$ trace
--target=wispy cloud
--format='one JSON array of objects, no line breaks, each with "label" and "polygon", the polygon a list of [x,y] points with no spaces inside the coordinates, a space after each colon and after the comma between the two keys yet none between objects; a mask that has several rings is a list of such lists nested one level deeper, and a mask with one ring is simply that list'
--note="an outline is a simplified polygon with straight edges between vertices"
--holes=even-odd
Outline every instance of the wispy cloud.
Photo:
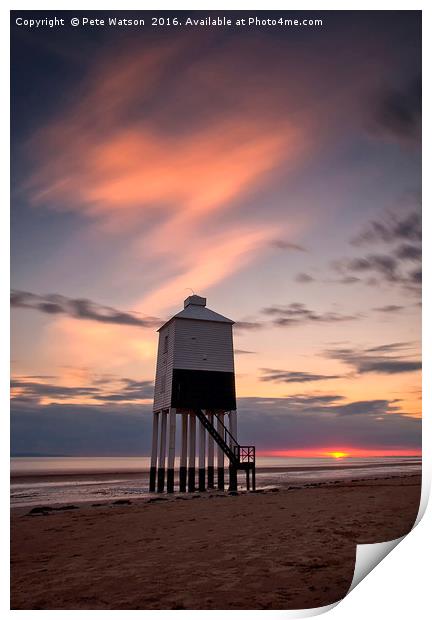
[{"label": "wispy cloud", "polygon": [[354,369],[356,373],[360,374],[373,373],[390,375],[402,373],[414,372],[421,369],[421,363],[418,359],[414,359],[411,353],[406,354],[402,353],[409,347],[409,343],[392,343],[364,349],[348,348],[342,348],[325,351],[324,355],[329,358],[339,360]]},{"label": "wispy cloud", "polygon": [[420,242],[422,237],[421,220],[421,214],[419,210],[411,211],[408,213],[402,214],[388,213],[380,219],[375,219],[371,220],[363,231],[352,239],[352,245],[361,246],[382,241],[386,243],[391,243],[399,241]]},{"label": "wispy cloud", "polygon": [[421,211],[417,209],[406,214],[401,215],[388,212],[382,219],[372,220],[359,235],[353,238],[351,242],[353,246],[360,247],[372,245],[380,249],[361,256],[340,259],[333,261],[332,268],[343,276],[340,281],[350,282],[352,278],[370,285],[377,285],[381,283],[400,286],[404,289],[419,294],[422,276],[421,267]]},{"label": "wispy cloud", "polygon": [[330,323],[357,320],[361,315],[346,315],[335,312],[317,312],[308,308],[302,303],[292,303],[287,305],[281,306],[276,305],[263,308],[262,313],[271,317],[271,322],[275,325],[283,327],[288,327],[297,325],[303,323]]},{"label": "wispy cloud", "polygon": [[315,374],[303,371],[290,371],[275,369],[263,368],[261,371],[262,375],[260,380],[281,383],[304,383],[341,378],[341,375],[329,375]]},{"label": "wispy cloud", "polygon": [[[24,376],[11,379],[12,400],[21,403],[38,403],[42,404],[68,401],[72,401],[79,404],[80,401],[98,403],[110,402],[127,403],[127,402],[147,400],[153,398],[153,381],[138,381],[127,378],[123,378],[115,380],[111,379],[109,386],[105,382],[95,381],[87,386],[67,386],[56,383],[41,381],[35,381],[30,377]],[[113,391],[112,384],[116,384],[118,389]]]},{"label": "wispy cloud", "polygon": [[134,312],[122,311],[108,306],[104,306],[87,299],[73,299],[57,294],[39,295],[24,291],[11,291],[11,306],[17,308],[24,308],[36,310],[51,315],[66,315],[76,319],[88,320],[97,322],[140,327],[145,328],[155,328],[160,326],[163,321],[155,317],[147,317]]},{"label": "wispy cloud", "polygon": [[245,355],[256,354],[256,351],[252,351],[241,349],[235,349],[234,352],[235,355]]},{"label": "wispy cloud", "polygon": [[314,281],[315,279],[309,274],[304,272],[300,272],[294,278],[296,282],[301,283],[309,283]]},{"label": "wispy cloud", "polygon": [[373,308],[374,311],[387,314],[392,314],[397,313],[403,310],[404,306],[399,305],[395,304],[391,304],[387,305]]},{"label": "wispy cloud", "polygon": [[257,321],[245,321],[239,320],[241,321],[237,321],[234,325],[234,330],[239,331],[254,331],[262,329],[265,325],[261,322]]},{"label": "wispy cloud", "polygon": [[270,242],[270,246],[283,250],[290,250],[295,251],[306,252],[306,249],[302,246],[298,244],[294,243],[281,239],[275,239]]},{"label": "wispy cloud", "polygon": [[[282,101],[270,107],[268,97],[251,97],[247,86],[232,88],[232,82],[238,68],[224,63],[222,57],[212,68],[212,83],[206,80],[209,58],[197,59],[192,43],[181,37],[174,37],[168,42],[127,49],[113,57],[108,54],[91,62],[89,72],[78,86],[76,101],[60,110],[59,116],[34,135],[28,147],[30,157],[34,155],[34,166],[25,189],[37,207],[76,212],[89,219],[94,227],[106,235],[136,236],[133,243],[126,245],[134,260],[151,260],[163,274],[163,279],[155,279],[151,292],[136,301],[136,308],[147,307],[151,313],[159,313],[174,304],[183,288],[190,286],[203,291],[254,260],[268,249],[278,229],[277,222],[257,216],[246,221],[235,214],[244,197],[271,181],[271,176],[282,166],[295,167],[305,149],[307,129],[305,121],[297,117],[295,123],[281,113]],[[294,241],[276,241],[276,248],[302,250]],[[216,91],[226,93],[218,106],[212,104]],[[229,227],[219,216],[229,212]],[[175,69],[180,64],[182,79],[178,79]],[[181,240],[181,252],[174,241]],[[195,119],[191,124],[192,108]]]}]

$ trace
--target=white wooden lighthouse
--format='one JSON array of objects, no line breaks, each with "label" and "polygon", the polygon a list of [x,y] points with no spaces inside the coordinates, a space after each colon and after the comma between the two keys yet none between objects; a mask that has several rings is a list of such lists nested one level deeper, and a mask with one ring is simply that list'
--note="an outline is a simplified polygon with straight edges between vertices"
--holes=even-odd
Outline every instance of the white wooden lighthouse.
[{"label": "white wooden lighthouse", "polygon": [[249,474],[252,473],[252,485],[255,489],[255,446],[240,446],[237,440],[237,421],[232,327],[234,322],[206,307],[206,299],[194,294],[185,300],[183,310],[171,318],[160,328],[156,372],[153,414],[153,433],[149,490],[161,492],[165,490],[165,476],[167,492],[174,492],[176,483],[175,466],[176,436],[177,421],[181,420],[180,463],[178,481],[178,491],[196,491],[196,455],[198,451],[198,487],[200,491],[214,487],[215,455],[217,462],[217,487],[224,490],[224,468],[226,459],[229,464],[229,488],[233,491],[237,489],[237,470],[244,469],[247,475],[247,488],[251,487]]}]

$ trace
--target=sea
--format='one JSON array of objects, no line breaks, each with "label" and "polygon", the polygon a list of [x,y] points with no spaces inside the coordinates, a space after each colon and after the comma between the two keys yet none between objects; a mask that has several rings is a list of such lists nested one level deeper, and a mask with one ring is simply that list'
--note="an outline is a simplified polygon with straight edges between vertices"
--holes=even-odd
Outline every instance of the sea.
[{"label": "sea", "polygon": [[[95,503],[112,500],[150,497],[148,490],[148,474],[150,463],[150,457],[11,457],[11,507],[64,504]],[[421,461],[420,457],[325,458],[257,457],[256,483],[259,490],[273,487],[306,486],[317,482],[366,479],[421,473]],[[244,472],[238,472],[238,484],[239,492],[246,489]],[[175,468],[178,472],[178,461]]]}]

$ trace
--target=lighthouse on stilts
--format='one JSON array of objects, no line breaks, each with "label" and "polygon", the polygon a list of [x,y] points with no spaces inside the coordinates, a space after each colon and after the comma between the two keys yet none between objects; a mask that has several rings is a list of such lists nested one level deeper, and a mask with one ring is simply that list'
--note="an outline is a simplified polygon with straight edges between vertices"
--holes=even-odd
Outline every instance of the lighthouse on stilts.
[{"label": "lighthouse on stilts", "polygon": [[[229,490],[237,491],[237,470],[245,470],[247,487],[255,489],[255,446],[240,446],[237,439],[237,420],[232,329],[234,322],[206,307],[206,299],[194,294],[185,300],[184,309],[169,320],[159,329],[159,340],[154,397],[152,447],[149,490],[160,492],[174,492],[175,488],[182,492],[204,491],[216,487],[222,491],[225,487],[225,462],[229,467]],[[178,420],[181,431],[180,445],[180,464],[177,477],[175,469],[176,434]],[[195,466],[198,455],[198,472]]]}]

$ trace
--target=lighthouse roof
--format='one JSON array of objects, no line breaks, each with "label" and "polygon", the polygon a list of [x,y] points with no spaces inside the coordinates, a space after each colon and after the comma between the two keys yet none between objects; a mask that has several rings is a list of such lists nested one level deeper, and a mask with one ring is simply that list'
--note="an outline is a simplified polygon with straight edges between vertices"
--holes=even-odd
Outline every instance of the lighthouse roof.
[{"label": "lighthouse roof", "polygon": [[184,301],[184,309],[179,312],[169,319],[158,331],[168,323],[175,319],[187,319],[220,322],[234,324],[234,321],[206,307],[206,299],[197,295],[192,295]]}]

